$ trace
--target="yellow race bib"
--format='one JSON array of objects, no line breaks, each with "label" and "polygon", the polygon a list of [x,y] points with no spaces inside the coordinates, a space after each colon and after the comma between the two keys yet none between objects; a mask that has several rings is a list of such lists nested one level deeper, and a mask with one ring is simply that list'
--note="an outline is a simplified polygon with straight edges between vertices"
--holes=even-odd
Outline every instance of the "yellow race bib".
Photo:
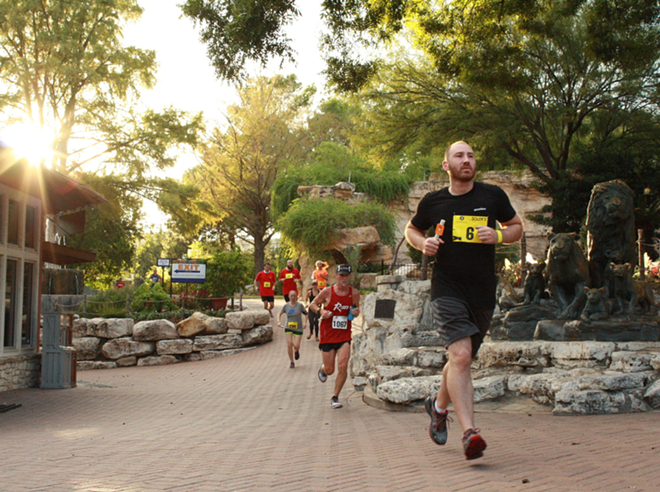
[{"label": "yellow race bib", "polygon": [[285,273],[285,278],[288,279],[292,279],[294,276],[295,275],[291,273],[287,273],[286,275]]},{"label": "yellow race bib", "polygon": [[265,288],[269,288],[271,285],[271,283],[269,282],[263,282],[263,287]]},{"label": "yellow race bib", "polygon": [[288,328],[291,330],[298,330],[298,323],[296,322],[288,322]]},{"label": "yellow race bib", "polygon": [[453,228],[452,230],[453,242],[482,243],[477,234],[477,226],[488,226],[488,216],[482,216],[454,215],[453,220]]}]

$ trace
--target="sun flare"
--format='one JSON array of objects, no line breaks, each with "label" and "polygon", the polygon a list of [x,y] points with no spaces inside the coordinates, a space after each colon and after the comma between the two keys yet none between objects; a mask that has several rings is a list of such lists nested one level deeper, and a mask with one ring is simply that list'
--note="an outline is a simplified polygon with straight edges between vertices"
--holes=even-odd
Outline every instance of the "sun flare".
[{"label": "sun flare", "polygon": [[53,157],[52,140],[52,135],[48,135],[48,131],[33,123],[18,123],[7,127],[0,131],[0,139],[6,145],[12,148],[18,157],[25,158],[32,165],[38,165],[42,162],[47,162]]}]

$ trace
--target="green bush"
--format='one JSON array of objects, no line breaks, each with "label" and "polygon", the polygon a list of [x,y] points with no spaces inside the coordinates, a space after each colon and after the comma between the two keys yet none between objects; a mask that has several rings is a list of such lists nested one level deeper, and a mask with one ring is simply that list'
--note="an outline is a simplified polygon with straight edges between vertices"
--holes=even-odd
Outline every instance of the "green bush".
[{"label": "green bush", "polygon": [[87,298],[86,308],[81,303],[76,311],[80,316],[89,317],[123,318],[127,316],[126,309],[126,300],[127,296],[132,296],[135,288],[129,285],[121,289],[112,288],[107,290],[98,292],[95,296]]},{"label": "green bush", "polygon": [[226,251],[217,253],[210,259],[206,262],[206,282],[200,286],[200,290],[207,290],[210,297],[230,297],[241,288],[245,285],[251,283],[253,279],[253,263],[251,255],[235,251]]},{"label": "green bush", "polygon": [[327,249],[329,244],[338,237],[338,229],[373,226],[377,229],[382,243],[391,246],[395,239],[395,222],[392,214],[387,211],[383,205],[372,202],[352,205],[345,201],[331,199],[325,200],[309,199],[295,201],[289,211],[278,220],[277,227],[285,238],[295,249],[307,251],[311,256],[317,256]]},{"label": "green bush", "polygon": [[177,309],[176,305],[169,297],[159,284],[154,284],[150,282],[145,282],[133,292],[130,308],[134,312],[144,312],[171,311]]}]

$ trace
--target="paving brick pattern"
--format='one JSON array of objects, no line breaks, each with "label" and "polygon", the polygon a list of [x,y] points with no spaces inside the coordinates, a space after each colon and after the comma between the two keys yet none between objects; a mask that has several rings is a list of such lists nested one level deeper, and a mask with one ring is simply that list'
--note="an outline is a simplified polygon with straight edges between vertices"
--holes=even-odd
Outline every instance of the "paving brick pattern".
[{"label": "paving brick pattern", "polygon": [[489,445],[484,458],[469,462],[463,457],[458,427],[450,428],[449,443],[442,447],[433,444],[427,434],[428,418],[424,413],[391,413],[365,405],[349,384],[340,395],[345,408],[335,411],[329,406],[335,376],[322,385],[315,376],[321,359],[315,342],[303,339],[300,360],[294,370],[289,369],[283,333],[276,329],[274,342],[230,357],[158,367],[137,367],[79,372],[79,387],[69,390],[22,390],[0,394],[0,403],[22,403],[22,407],[0,415],[0,492],[121,492],[308,491],[648,491],[660,491],[660,412],[614,416],[554,417],[546,412],[523,413],[479,412],[476,421]]}]

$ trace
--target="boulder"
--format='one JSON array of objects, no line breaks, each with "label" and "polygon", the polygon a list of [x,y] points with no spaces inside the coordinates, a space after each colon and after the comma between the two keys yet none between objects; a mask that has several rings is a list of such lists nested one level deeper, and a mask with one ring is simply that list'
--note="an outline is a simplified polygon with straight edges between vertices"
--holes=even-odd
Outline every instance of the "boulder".
[{"label": "boulder", "polygon": [[181,361],[178,358],[172,355],[163,355],[159,356],[154,356],[144,357],[138,360],[137,365],[140,366],[152,366],[167,365],[177,363]]},{"label": "boulder", "polygon": [[193,346],[193,351],[196,352],[212,350],[216,350],[240,348],[243,346],[243,339],[241,335],[233,334],[225,334],[221,335],[199,336],[195,338]]},{"label": "boulder", "polygon": [[82,371],[88,370],[105,369],[112,369],[117,367],[117,364],[115,362],[105,361],[82,361],[77,363],[77,370]]},{"label": "boulder", "polygon": [[641,352],[627,351],[617,351],[612,353],[610,366],[609,367],[610,370],[630,373],[631,372],[638,372],[649,371],[653,369],[651,362],[655,354]]},{"label": "boulder", "polygon": [[372,226],[364,226],[366,227],[361,227],[345,229],[340,229],[338,239],[331,244],[331,247],[336,250],[343,251],[350,247],[357,246],[363,249],[372,247],[376,247],[380,240],[379,234],[376,228]]},{"label": "boulder", "polygon": [[403,403],[408,404],[413,401],[418,400],[422,400],[431,395],[436,394],[440,386],[442,376],[428,376],[424,377],[413,377],[394,380],[379,384],[376,393],[380,399],[394,403]]},{"label": "boulder", "polygon": [[630,413],[633,412],[648,411],[648,407],[642,398],[642,390],[638,390],[630,392],[618,391],[620,392],[611,392],[596,390],[591,390],[573,391],[568,390],[558,392],[555,396],[556,401],[553,410],[553,415],[570,415],[575,414],[584,415]]},{"label": "boulder", "polygon": [[152,342],[143,342],[135,341],[129,338],[117,338],[107,341],[102,347],[101,352],[105,358],[116,360],[123,357],[134,356],[138,357],[153,354],[155,349],[155,344]]},{"label": "boulder", "polygon": [[584,367],[607,366],[609,363],[610,357],[615,348],[615,344],[611,342],[582,342],[560,343],[562,342],[551,343],[551,355],[555,366],[561,368]]},{"label": "boulder", "polygon": [[94,360],[98,358],[100,354],[102,341],[100,338],[94,337],[84,337],[80,338],[73,338],[73,347],[76,349],[78,361],[90,360]]},{"label": "boulder", "polygon": [[134,323],[134,320],[130,318],[94,318],[87,321],[87,332],[88,336],[92,336],[109,339],[125,337],[132,335]]},{"label": "boulder", "polygon": [[177,355],[188,354],[193,351],[193,340],[187,339],[179,339],[175,340],[161,340],[156,343],[156,353],[159,355]]},{"label": "boulder", "polygon": [[160,319],[158,320],[151,320],[138,322],[133,327],[133,339],[137,341],[156,341],[180,338],[176,327],[171,321],[164,319]]},{"label": "boulder", "polygon": [[504,395],[506,386],[507,378],[503,376],[492,376],[489,377],[478,379],[473,382],[474,390],[474,400],[476,404],[483,401],[496,399]]},{"label": "boulder", "polygon": [[270,322],[270,315],[268,311],[264,309],[252,310],[253,316],[253,325],[259,325],[257,326],[268,325]]},{"label": "boulder", "polygon": [[225,317],[228,329],[233,329],[248,330],[253,328],[255,324],[254,319],[255,318],[254,311],[240,311],[238,312],[227,313]]},{"label": "boulder", "polygon": [[227,333],[227,324],[224,318],[213,317],[209,317],[208,322],[206,329],[203,334],[206,335],[222,334]]},{"label": "boulder", "polygon": [[243,346],[250,346],[262,344],[269,342],[273,340],[273,330],[271,325],[262,325],[256,326],[253,329],[242,332]]},{"label": "boulder", "polygon": [[193,337],[203,333],[206,331],[208,323],[208,316],[198,312],[196,312],[189,317],[179,322],[176,326],[178,334],[182,337]]},{"label": "boulder", "polygon": [[655,409],[660,409],[660,379],[651,385],[647,388],[644,394],[644,399],[646,403]]},{"label": "boulder", "polygon": [[128,356],[130,357],[124,357],[116,360],[116,363],[117,367],[123,367],[136,366],[137,364],[137,357],[133,356]]}]

